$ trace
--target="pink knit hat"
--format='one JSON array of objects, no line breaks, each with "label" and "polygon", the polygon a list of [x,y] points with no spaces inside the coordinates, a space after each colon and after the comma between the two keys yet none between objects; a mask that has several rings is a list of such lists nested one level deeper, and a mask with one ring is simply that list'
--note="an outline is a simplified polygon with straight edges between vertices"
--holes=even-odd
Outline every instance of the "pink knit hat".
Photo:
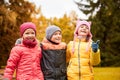
[{"label": "pink knit hat", "polygon": [[34,30],[36,34],[36,27],[34,23],[30,22],[26,22],[24,23],[20,26],[20,35],[23,36],[23,32],[24,33],[26,29],[30,28]]},{"label": "pink knit hat", "polygon": [[[92,38],[92,35],[90,31],[91,23],[92,22],[83,21],[77,20],[76,24],[76,28],[74,32],[74,36],[73,45],[73,49],[72,50],[74,54],[75,42],[75,40],[78,36],[78,31],[81,25],[87,25],[89,30],[89,34],[88,35],[87,40],[89,43]],[[88,43],[88,45],[89,45],[89,44]],[[87,49],[88,51],[88,48]]]}]

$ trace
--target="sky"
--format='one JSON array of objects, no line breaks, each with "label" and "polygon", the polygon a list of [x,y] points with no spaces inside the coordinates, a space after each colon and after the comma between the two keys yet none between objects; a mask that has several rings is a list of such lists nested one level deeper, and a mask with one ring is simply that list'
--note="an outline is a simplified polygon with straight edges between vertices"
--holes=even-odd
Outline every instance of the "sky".
[{"label": "sky", "polygon": [[87,19],[88,17],[81,12],[78,8],[78,7],[74,2],[73,0],[30,0],[28,1],[32,2],[36,4],[36,7],[40,7],[41,5],[41,10],[43,15],[47,18],[55,17],[59,18],[63,16],[65,14],[69,15],[71,11],[75,11],[78,16],[78,18],[83,19]]}]

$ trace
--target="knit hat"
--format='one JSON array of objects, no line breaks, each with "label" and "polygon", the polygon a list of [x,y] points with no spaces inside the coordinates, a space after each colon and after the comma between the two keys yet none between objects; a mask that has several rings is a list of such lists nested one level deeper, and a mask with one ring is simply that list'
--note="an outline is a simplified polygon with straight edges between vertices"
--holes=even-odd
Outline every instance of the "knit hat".
[{"label": "knit hat", "polygon": [[48,26],[46,30],[46,37],[49,41],[50,40],[53,34],[57,31],[61,31],[61,30],[58,26],[52,25],[53,26]]},{"label": "knit hat", "polygon": [[23,36],[23,32],[24,33],[26,29],[30,28],[34,30],[36,34],[36,25],[34,23],[30,22],[26,22],[24,23],[20,26],[20,35]]},{"label": "knit hat", "polygon": [[76,36],[78,36],[78,30],[81,25],[86,25],[87,26],[89,30],[89,35],[91,33],[90,30],[91,22],[83,21],[78,20],[76,24],[76,28],[74,34]]},{"label": "knit hat", "polygon": [[[78,36],[78,31],[81,25],[85,25],[88,26],[89,32],[89,34],[87,36],[87,41],[90,42],[90,41],[92,37],[92,35],[90,31],[91,22],[83,21],[77,20],[75,32],[74,30],[74,38],[73,42],[74,40],[73,45],[73,50],[72,50],[74,54],[75,41],[76,38],[80,36]],[[91,43],[87,44],[89,45]],[[88,48],[87,49],[88,51]]]}]

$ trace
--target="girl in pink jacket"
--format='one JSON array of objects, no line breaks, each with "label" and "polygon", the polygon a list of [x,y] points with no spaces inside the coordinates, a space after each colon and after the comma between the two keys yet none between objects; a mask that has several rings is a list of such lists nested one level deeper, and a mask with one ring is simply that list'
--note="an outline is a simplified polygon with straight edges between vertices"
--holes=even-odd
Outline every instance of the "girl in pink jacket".
[{"label": "girl in pink jacket", "polygon": [[12,48],[9,58],[7,62],[7,65],[5,69],[4,76],[4,80],[12,80],[13,74],[16,69],[16,80],[44,80],[42,71],[41,70],[40,62],[41,56],[41,49],[38,44],[38,42],[36,38],[36,28],[35,24],[34,24],[30,22],[25,22],[27,23],[23,23],[20,27],[20,34],[22,38],[23,39],[21,44],[19,44]]}]

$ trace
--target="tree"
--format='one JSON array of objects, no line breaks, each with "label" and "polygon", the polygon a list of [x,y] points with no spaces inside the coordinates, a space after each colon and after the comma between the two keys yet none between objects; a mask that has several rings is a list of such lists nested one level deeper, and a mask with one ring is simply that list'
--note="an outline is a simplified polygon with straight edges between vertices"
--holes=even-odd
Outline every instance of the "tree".
[{"label": "tree", "polygon": [[120,32],[120,18],[119,20],[120,16],[120,1],[118,0],[97,0],[96,2],[92,0],[86,0],[87,2],[87,4],[82,3],[80,2],[84,0],[80,0],[79,2],[75,2],[78,6],[80,10],[82,10],[86,15],[90,14],[89,20],[92,21],[92,31],[94,39],[94,40],[98,39],[102,40],[101,41],[100,47],[102,55],[101,54],[102,63],[101,61],[101,66],[120,66],[120,53],[119,55],[120,51],[120,45],[119,47],[120,41],[120,36],[119,38]]},{"label": "tree", "polygon": [[22,24],[24,22],[33,20],[31,18],[31,14],[35,14],[36,13],[35,9],[35,5],[27,1],[21,0],[8,0],[10,2],[6,2],[7,0],[0,0],[0,49],[1,47],[0,54],[0,66],[3,65],[5,65],[7,60],[8,59],[11,48],[13,47],[16,40],[16,39],[20,37],[19,34],[19,28],[20,24]]}]

